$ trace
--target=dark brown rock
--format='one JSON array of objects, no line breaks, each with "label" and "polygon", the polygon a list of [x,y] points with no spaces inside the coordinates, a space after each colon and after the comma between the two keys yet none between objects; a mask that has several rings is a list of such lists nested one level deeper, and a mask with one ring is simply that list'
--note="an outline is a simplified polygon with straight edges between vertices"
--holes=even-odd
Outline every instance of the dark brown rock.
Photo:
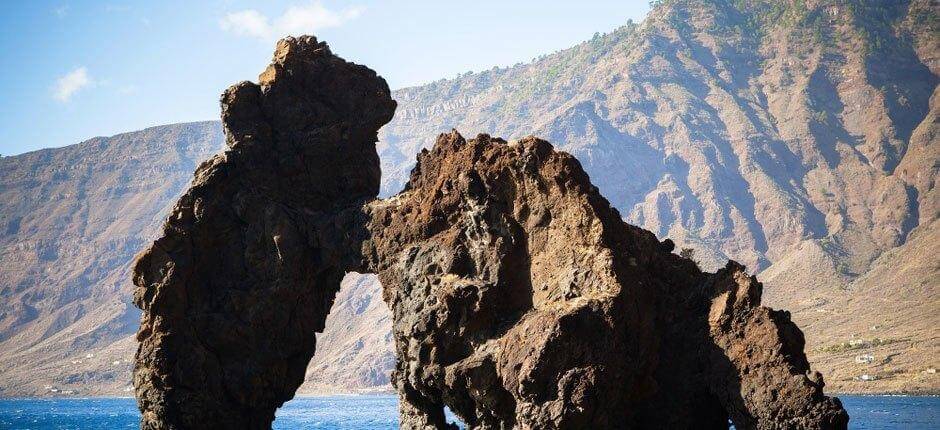
[{"label": "dark brown rock", "polygon": [[143,310],[134,378],[138,403],[143,413],[142,428],[267,428],[274,419],[274,410],[294,395],[316,346],[315,333],[321,330],[345,271],[359,262],[356,220],[363,203],[374,198],[379,190],[379,161],[374,147],[377,129],[391,119],[395,105],[385,81],[367,68],[343,61],[311,36],[279,41],[272,65],[261,75],[260,86],[246,81],[229,88],[221,98],[228,150],[199,166],[191,189],[180,199],[164,227],[163,236],[137,259],[134,271],[135,304]]},{"label": "dark brown rock", "polygon": [[711,393],[716,396],[738,428],[845,428],[848,417],[838,400],[823,396],[824,381],[820,373],[812,371],[804,353],[804,337],[798,327],[790,321],[790,313],[760,306],[762,285],[735,262],[729,262],[726,267],[708,278],[705,293],[712,297],[708,316],[709,328],[709,356],[697,358],[709,363],[707,382]]},{"label": "dark brown rock", "polygon": [[300,384],[339,283],[346,271],[376,272],[384,285],[383,296],[393,314],[397,364],[392,379],[399,392],[402,428],[447,428],[443,410],[445,404],[473,428],[726,428],[729,417],[741,428],[845,428],[848,418],[837,399],[824,397],[822,376],[811,372],[803,351],[803,336],[786,313],[760,307],[761,285],[735,262],[714,274],[704,273],[649,232],[623,222],[620,214],[601,196],[575,158],[532,136],[513,143],[483,135],[468,141],[455,132],[441,136],[431,151],[423,151],[404,191],[388,200],[375,200],[380,172],[374,145],[377,128],[389,120],[395,107],[384,82],[368,69],[341,61],[313,37],[280,41],[272,66],[261,77],[261,86],[241,82],[223,95],[223,117],[230,149],[197,169],[195,182],[176,207],[159,240],[140,257],[135,268],[135,301],[144,311],[134,380],[145,428],[264,428]]},{"label": "dark brown rock", "polygon": [[811,373],[803,352],[803,337],[786,313],[759,307],[761,285],[734,262],[715,274],[702,273],[693,262],[673,254],[649,232],[626,224],[591,183],[576,159],[533,137],[510,143],[484,135],[468,142],[455,132],[440,137],[431,152],[423,151],[403,193],[370,205],[372,234],[363,251],[385,287],[385,298],[393,312],[398,362],[393,378],[400,395],[402,428],[444,428],[445,404],[473,428],[726,428],[729,416],[741,428],[845,428],[848,417],[838,401],[823,396],[821,375]]}]

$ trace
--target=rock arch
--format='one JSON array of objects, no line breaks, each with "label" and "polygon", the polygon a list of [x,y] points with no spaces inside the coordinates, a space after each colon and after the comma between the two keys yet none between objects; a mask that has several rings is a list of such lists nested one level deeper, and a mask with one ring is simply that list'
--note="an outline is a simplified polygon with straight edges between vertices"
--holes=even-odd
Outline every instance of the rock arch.
[{"label": "rock arch", "polygon": [[395,106],[385,82],[372,71],[334,56],[326,45],[309,36],[280,40],[272,63],[255,84],[244,82],[231,87],[221,98],[228,150],[198,167],[193,184],[174,209],[159,240],[139,256],[134,270],[135,302],[143,311],[134,380],[144,428],[270,428],[276,408],[294,396],[343,275],[348,271],[378,273],[393,317],[398,363],[392,378],[400,397],[402,428],[446,428],[445,404],[474,428],[569,428],[726,427],[729,416],[740,428],[845,428],[848,418],[838,399],[824,397],[822,376],[811,371],[803,351],[803,335],[785,313],[760,306],[761,285],[734,262],[715,274],[702,273],[694,263],[671,253],[671,241],[660,243],[652,233],[627,224],[594,187],[576,159],[533,137],[510,143],[484,134],[468,141],[455,132],[441,135],[431,151],[423,151],[403,193],[386,200],[376,200],[380,176],[375,146],[377,129],[391,119]]}]

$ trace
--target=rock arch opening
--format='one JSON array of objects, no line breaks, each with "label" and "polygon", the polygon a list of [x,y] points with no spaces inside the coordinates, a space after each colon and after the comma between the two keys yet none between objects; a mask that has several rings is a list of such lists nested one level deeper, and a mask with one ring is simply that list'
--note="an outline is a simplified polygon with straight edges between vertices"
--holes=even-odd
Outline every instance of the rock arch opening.
[{"label": "rock arch opening", "polygon": [[351,389],[366,393],[388,390],[390,386],[390,370],[394,367],[395,357],[391,340],[392,334],[391,313],[382,298],[382,287],[375,275],[349,272],[344,279],[325,323],[324,332],[317,334],[317,349],[307,369],[304,383],[299,392],[316,394],[341,392]]}]

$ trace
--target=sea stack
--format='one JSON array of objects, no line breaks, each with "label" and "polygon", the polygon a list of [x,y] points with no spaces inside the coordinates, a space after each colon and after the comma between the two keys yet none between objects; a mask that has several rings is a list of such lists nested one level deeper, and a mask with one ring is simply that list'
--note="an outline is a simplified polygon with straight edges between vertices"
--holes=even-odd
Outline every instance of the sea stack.
[{"label": "sea stack", "polygon": [[135,304],[143,310],[134,377],[137,399],[143,414],[142,429],[217,428],[270,428],[276,408],[291,398],[302,383],[306,366],[314,353],[316,341],[345,273],[358,265],[362,205],[376,197],[379,189],[379,160],[375,148],[377,130],[392,118],[395,106],[385,81],[368,68],[344,61],[313,37],[287,38],[278,42],[273,61],[256,84],[244,81],[229,88],[222,96],[222,117],[228,149],[199,166],[190,189],[177,201],[160,238],[138,257],[134,268]]}]

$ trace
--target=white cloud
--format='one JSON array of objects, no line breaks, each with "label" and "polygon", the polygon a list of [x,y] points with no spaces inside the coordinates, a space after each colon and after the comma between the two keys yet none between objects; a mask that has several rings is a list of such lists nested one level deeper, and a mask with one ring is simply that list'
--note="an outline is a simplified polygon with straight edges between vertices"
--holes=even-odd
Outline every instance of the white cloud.
[{"label": "white cloud", "polygon": [[55,8],[53,11],[58,18],[63,18],[68,14],[69,6],[67,5],[62,5],[60,6]]},{"label": "white cloud", "polygon": [[350,20],[357,18],[363,11],[363,7],[352,7],[336,11],[328,9],[321,2],[317,1],[303,6],[293,6],[287,9],[283,14],[272,21],[268,17],[256,10],[250,9],[227,14],[220,22],[220,26],[223,30],[232,32],[236,34],[260,38],[266,41],[289,35],[310,34],[322,29],[338,27]]},{"label": "white cloud", "polygon": [[94,82],[89,75],[86,67],[82,66],[75,69],[57,80],[53,92],[53,97],[61,102],[68,102],[75,93],[83,88],[91,86]]},{"label": "white cloud", "polygon": [[305,6],[295,6],[288,9],[277,21],[277,28],[285,35],[296,35],[326,28],[339,27],[348,21],[356,18],[361,15],[363,8],[359,7],[348,8],[335,12],[328,9],[318,2]]},{"label": "white cloud", "polygon": [[237,34],[251,36],[268,39],[273,31],[266,16],[255,10],[246,10],[244,11],[230,13],[221,20],[220,25],[223,30],[230,31]]}]

